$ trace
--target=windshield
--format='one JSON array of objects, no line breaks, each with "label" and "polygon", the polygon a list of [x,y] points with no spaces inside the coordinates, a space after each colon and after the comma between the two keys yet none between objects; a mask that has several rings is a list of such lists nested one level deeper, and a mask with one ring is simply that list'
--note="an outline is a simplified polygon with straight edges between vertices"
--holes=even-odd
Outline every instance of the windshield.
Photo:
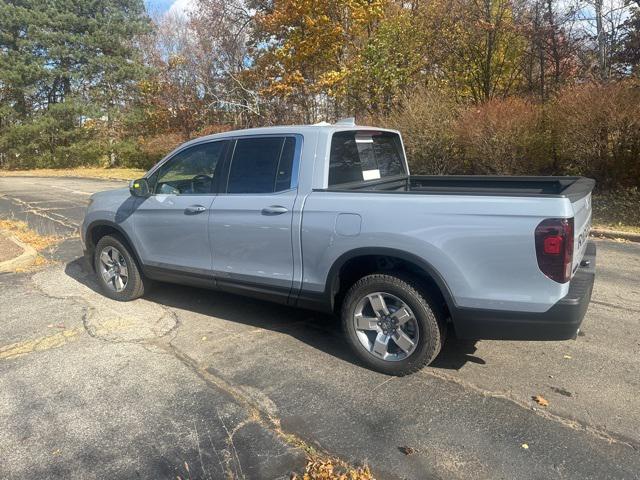
[{"label": "windshield", "polygon": [[360,131],[353,130],[334,133],[331,144],[328,185],[333,186],[353,182],[375,180],[406,174],[402,147],[400,137],[397,133],[378,131]]}]

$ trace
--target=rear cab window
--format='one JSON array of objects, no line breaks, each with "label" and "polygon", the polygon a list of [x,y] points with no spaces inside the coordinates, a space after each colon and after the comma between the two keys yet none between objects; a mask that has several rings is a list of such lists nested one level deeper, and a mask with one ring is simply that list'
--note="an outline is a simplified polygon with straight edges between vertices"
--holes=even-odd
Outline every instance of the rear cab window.
[{"label": "rear cab window", "polygon": [[407,174],[405,166],[403,149],[399,134],[393,132],[370,130],[352,130],[333,133],[331,142],[328,187],[352,183],[378,180]]}]

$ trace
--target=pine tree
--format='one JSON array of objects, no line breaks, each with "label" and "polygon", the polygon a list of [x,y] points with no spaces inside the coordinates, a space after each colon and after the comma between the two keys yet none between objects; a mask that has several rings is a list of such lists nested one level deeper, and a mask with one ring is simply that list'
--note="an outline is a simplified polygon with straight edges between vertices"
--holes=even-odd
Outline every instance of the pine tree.
[{"label": "pine tree", "polygon": [[48,166],[64,166],[98,161],[100,157],[113,152],[117,133],[117,114],[131,97],[135,83],[145,73],[135,45],[135,38],[148,29],[149,23],[142,0],[102,0],[98,1],[64,0],[53,2],[42,0],[22,0],[18,1],[0,1],[0,160],[9,167]]}]

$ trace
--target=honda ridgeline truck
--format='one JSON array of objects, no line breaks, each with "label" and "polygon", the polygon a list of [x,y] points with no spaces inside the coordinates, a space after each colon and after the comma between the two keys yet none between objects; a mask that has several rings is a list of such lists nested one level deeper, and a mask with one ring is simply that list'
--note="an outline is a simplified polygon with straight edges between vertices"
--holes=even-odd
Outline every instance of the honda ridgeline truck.
[{"label": "honda ridgeline truck", "polygon": [[401,137],[398,131],[345,123],[262,128],[221,133],[192,140],[174,150],[129,188],[93,194],[81,230],[83,246],[106,296],[126,302],[142,296],[153,279],[216,289],[340,315],[346,338],[357,356],[371,368],[393,375],[409,374],[432,362],[440,351],[448,328],[460,339],[560,340],[574,338],[588,307],[595,275],[595,244],[589,241],[593,179],[574,177],[418,176],[410,175]]}]

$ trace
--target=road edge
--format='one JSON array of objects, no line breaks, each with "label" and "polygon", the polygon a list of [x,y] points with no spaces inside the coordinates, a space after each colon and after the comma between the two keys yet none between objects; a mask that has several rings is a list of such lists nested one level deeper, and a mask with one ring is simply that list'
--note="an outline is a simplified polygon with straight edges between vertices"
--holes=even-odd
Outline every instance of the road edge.
[{"label": "road edge", "polygon": [[12,242],[22,249],[23,253],[18,256],[0,263],[0,272],[6,273],[9,272],[15,272],[17,269],[29,267],[34,263],[38,255],[36,249],[29,245],[22,242],[5,230],[0,230],[0,233],[8,240]]},{"label": "road edge", "polygon": [[635,233],[612,230],[600,228],[592,228],[590,234],[595,237],[598,238],[619,239],[623,239],[628,241],[640,243],[640,233]]}]

